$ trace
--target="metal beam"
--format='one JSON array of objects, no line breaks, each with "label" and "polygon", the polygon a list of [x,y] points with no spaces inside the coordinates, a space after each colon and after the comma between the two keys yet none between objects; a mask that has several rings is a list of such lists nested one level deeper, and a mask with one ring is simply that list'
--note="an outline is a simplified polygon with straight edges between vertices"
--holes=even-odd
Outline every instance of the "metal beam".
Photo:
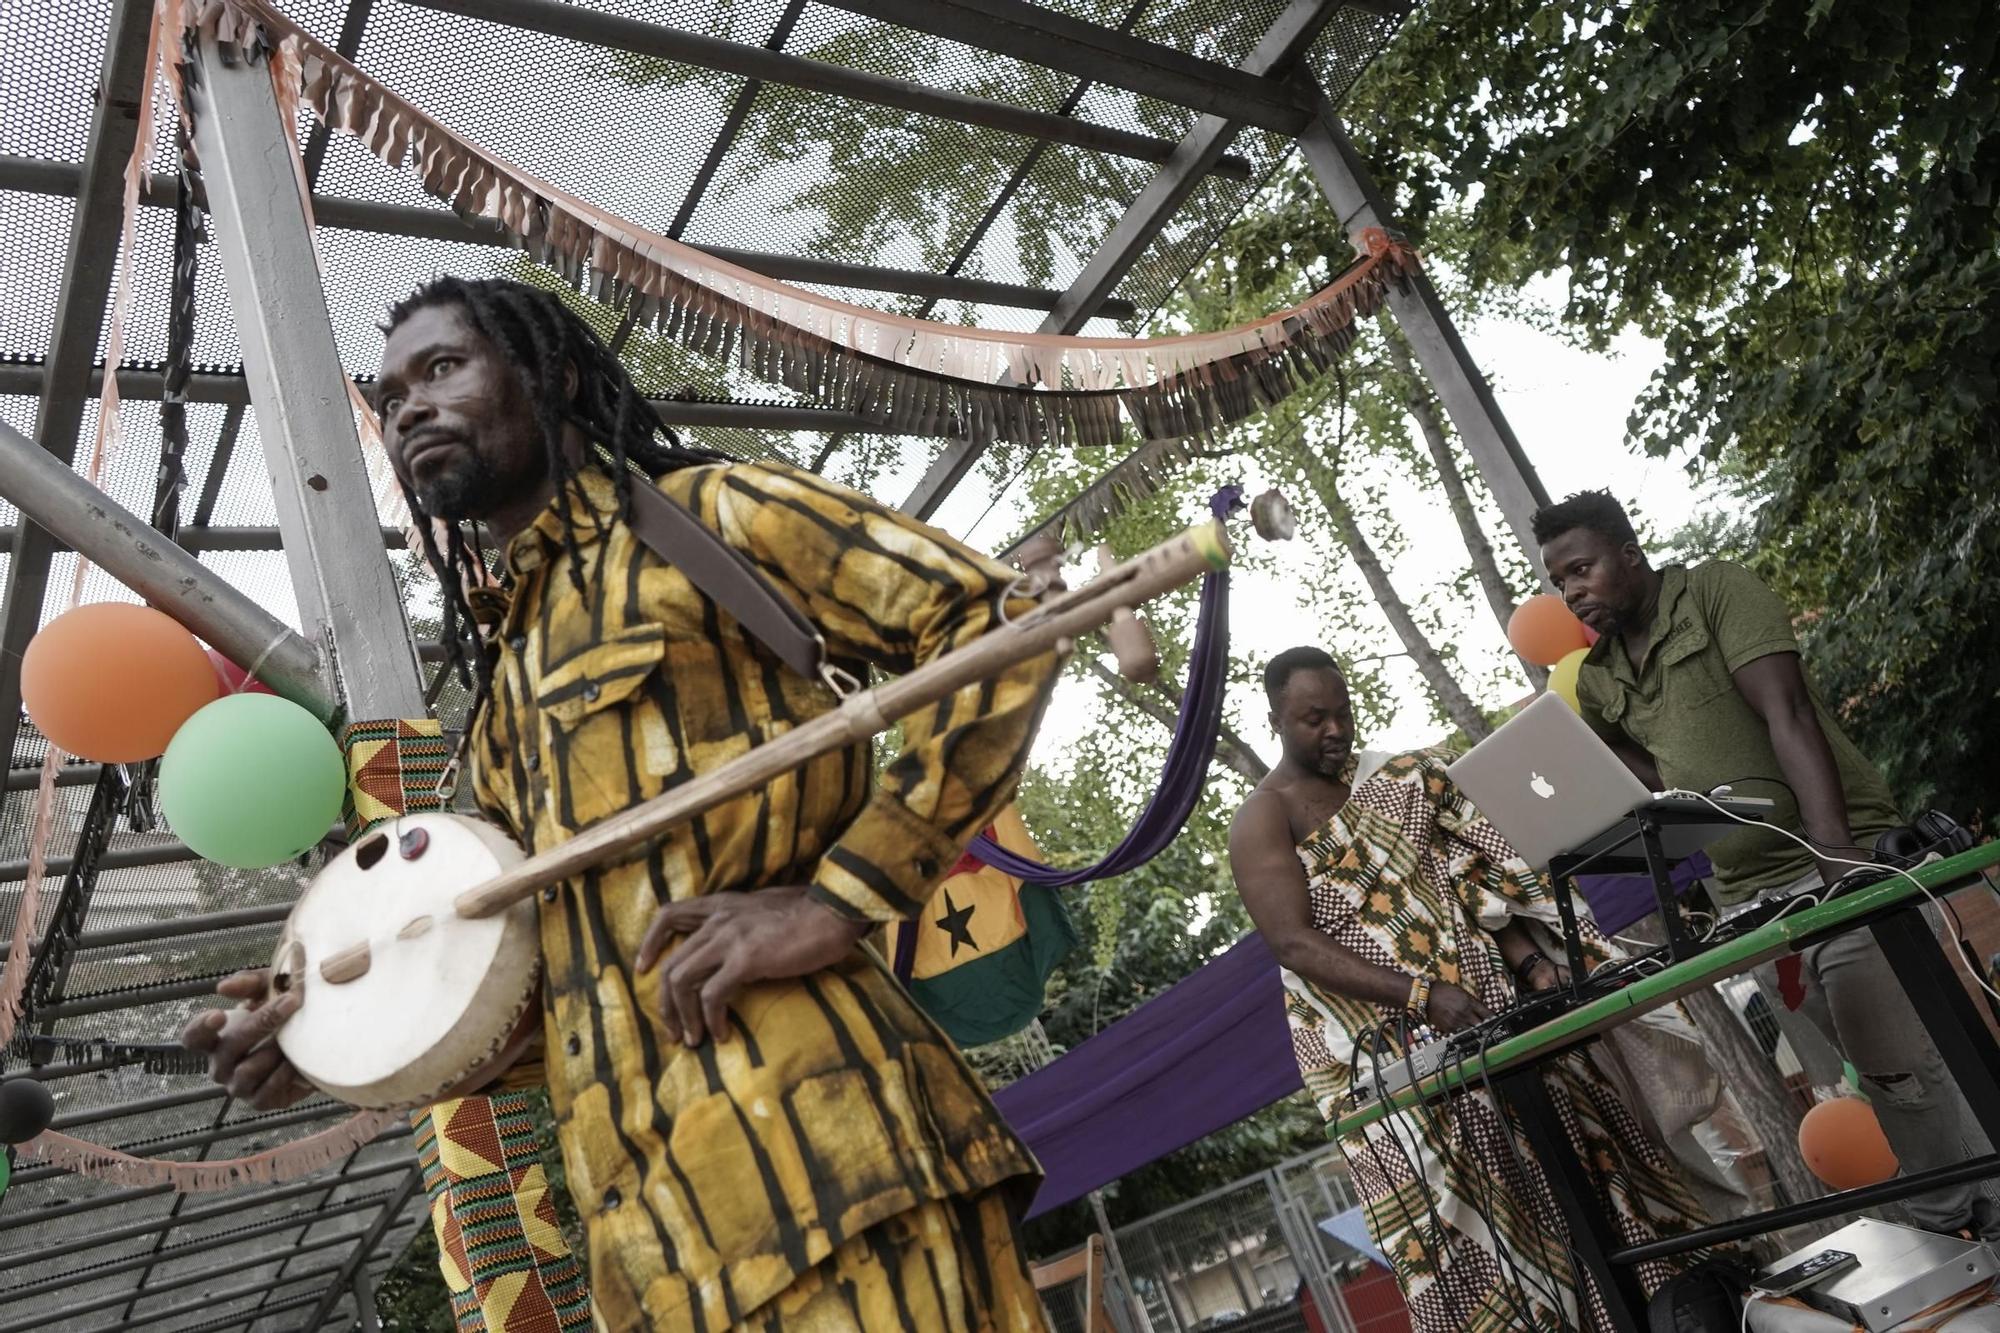
[{"label": "metal beam", "polygon": [[[702,252],[778,280],[814,283],[950,300],[1042,310],[1051,309],[1061,293],[1025,285],[725,247],[702,246]],[[455,211],[314,194],[314,216],[319,226],[369,233],[511,248],[512,243],[496,221],[460,215]],[[0,187],[54,195],[74,195],[80,168],[72,164],[0,154]],[[172,205],[174,178],[156,173],[142,196],[142,202],[159,206]],[[1137,314],[1129,302],[1108,303],[1106,317],[1129,319]]]},{"label": "metal beam", "polygon": [[[1041,333],[1072,334],[1102,310],[1111,292],[1199,184],[1207,164],[1223,152],[1242,128],[1238,121],[1205,114],[1177,148],[1171,161],[1145,186],[1038,329]],[[1286,72],[1295,67],[1338,7],[1337,0],[1293,0],[1242,64],[1242,71],[1260,77]],[[950,445],[938,455],[901,508],[920,518],[929,518],[984,453],[988,443],[969,439]]]},{"label": "metal beam", "polygon": [[[146,61],[152,6],[149,0],[118,0],[111,13],[83,163],[77,169],[76,198],[50,342],[51,353],[41,376],[35,438],[41,451],[67,471],[75,457],[87,401],[86,381],[97,354],[122,228],[123,172],[134,147],[141,101],[148,94]],[[20,656],[40,623],[54,548],[48,534],[24,521],[14,536],[0,607],[0,761],[10,766],[21,717]]]},{"label": "metal beam", "polygon": [[[157,1218],[110,1229],[87,1232],[33,1251],[4,1253],[0,1258],[11,1269],[20,1271],[30,1264],[60,1258],[79,1251],[151,1235],[162,1230],[214,1220],[259,1207],[300,1198],[326,1189],[327,1182],[321,1178],[272,1190],[230,1197],[223,1203],[188,1208],[172,1218]],[[381,1164],[344,1178],[358,1181],[412,1169],[407,1161]],[[369,1200],[380,1200],[384,1194],[369,1195]]]},{"label": "metal beam", "polygon": [[[674,426],[706,426],[752,430],[802,430],[883,434],[882,427],[856,414],[799,405],[766,402],[697,400],[678,397],[656,397],[648,400],[666,424]],[[249,404],[248,383],[240,373],[197,372],[189,377],[186,399],[192,403],[221,403],[237,409]],[[38,391],[39,367],[33,362],[0,363],[0,394],[32,395]],[[157,397],[163,379],[160,371],[123,368],[116,374],[121,394],[130,399]],[[101,389],[102,369],[91,371],[90,393],[94,395]],[[365,385],[372,381],[362,377],[355,382]],[[1059,294],[1049,293],[1051,305]]]},{"label": "metal beam", "polygon": [[1246,65],[1236,68],[1068,16],[1052,8],[1019,0],[826,0],[835,7],[1154,98],[1159,101],[1286,134],[1296,133],[1310,118],[1310,106],[1294,90]]},{"label": "metal beam", "polygon": [[375,1299],[374,1284],[364,1267],[353,1274],[350,1283],[350,1291],[355,1301],[360,1333],[381,1333],[382,1327]]},{"label": "metal beam", "polygon": [[[226,408],[218,433],[217,442],[209,461],[201,492],[190,520],[190,527],[205,527],[209,525],[239,439],[246,404],[231,404]],[[102,370],[95,371],[96,386],[101,393]]]},{"label": "metal beam", "polygon": [[[152,1285],[142,1294],[136,1287],[115,1294],[75,1304],[65,1303],[57,1310],[0,1327],[0,1333],[23,1333],[27,1330],[45,1330],[56,1323],[107,1310],[126,1303],[141,1294],[150,1295],[176,1290],[259,1268],[273,1262],[269,1256],[219,1269],[204,1270]],[[154,1319],[212,1309],[222,1300],[237,1299],[264,1291],[266,1283],[256,1282],[237,1289],[227,1289],[175,1307]],[[115,1326],[122,1330],[134,1326],[122,1321]],[[318,1271],[335,1272],[337,1267],[329,1265]]]},{"label": "metal beam", "polygon": [[[0,1291],[0,1301],[11,1301],[71,1286],[80,1280],[95,1280],[145,1268],[156,1259],[151,1253],[124,1260],[56,1273],[36,1281]],[[226,1247],[298,1227],[297,1218],[284,1217],[161,1249],[157,1260],[166,1262]],[[380,1195],[323,1209],[319,1215],[322,1220],[380,1207]],[[262,1263],[277,1262],[282,1256],[274,1251],[263,1258]],[[341,1238],[347,1240],[360,1239],[370,1233],[364,1231]],[[408,1169],[413,1183],[418,1169],[413,1163]],[[294,1253],[311,1246],[293,1246]]]},{"label": "metal beam", "polygon": [[[408,0],[413,5],[597,45],[655,59],[670,61],[833,95],[1021,136],[1149,162],[1167,161],[1175,145],[1154,136],[920,84],[713,37],[665,24],[650,23],[545,0]],[[1228,173],[1247,180],[1248,164],[1239,160]],[[1292,94],[1279,86],[1274,95],[1280,102]]]},{"label": "metal beam", "polygon": [[[198,1301],[186,1302],[134,1319],[128,1318],[120,1321],[117,1326],[121,1331],[145,1326],[218,1308],[229,1301],[244,1299],[274,1289],[272,1284],[253,1282],[241,1286],[203,1295]],[[176,1333],[193,1333],[197,1330],[213,1330],[247,1327],[252,1321],[249,1315],[239,1314],[183,1327]],[[318,1292],[291,1297],[284,1302],[259,1308],[253,1312],[257,1317],[302,1308],[319,1300]],[[338,1264],[326,1264],[295,1277],[294,1281],[335,1274],[340,1270]],[[149,1286],[143,1294],[151,1295],[162,1288],[156,1284]],[[174,1283],[175,1288],[195,1284],[191,1283]],[[231,1271],[249,1271],[240,1267]]]},{"label": "metal beam", "polygon": [[185,1091],[125,1102],[118,1101],[54,1117],[49,1127],[60,1131],[143,1114],[225,1099],[228,1094],[223,1087],[213,1084]]},{"label": "metal beam", "polygon": [[[19,508],[25,520],[20,532],[42,531],[62,541],[176,619],[234,662],[262,662],[257,675],[274,690],[324,719],[333,714],[330,691],[322,673],[321,656],[311,644],[170,541],[141,518],[119,506],[53,454],[35,447],[27,438],[0,421],[0,491]],[[0,697],[0,723],[10,744],[13,716],[18,710],[18,692],[11,702]],[[31,633],[40,615],[39,594],[27,623]],[[6,658],[18,671],[18,654]]]},{"label": "metal beam", "polygon": [[374,498],[320,285],[318,262],[293,162],[292,125],[280,112],[266,63],[251,53],[222,52],[213,36],[204,34],[188,85],[194,141],[201,161],[218,252],[224,268],[263,446],[274,482],[274,499],[300,611],[315,641],[330,635],[345,710],[350,718],[413,718],[427,716],[407,614],[390,564],[382,554]]},{"label": "metal beam", "polygon": [[329,1285],[319,1304],[304,1325],[308,1328],[318,1328],[326,1314],[340,1298],[349,1283],[387,1231],[404,1205],[420,1184],[421,1177],[417,1167],[413,1165],[407,1177],[360,1240],[344,1265],[342,1275]]},{"label": "metal beam", "polygon": [[[142,925],[101,931],[84,931],[73,946],[79,952],[97,949],[164,942],[169,940],[242,928],[281,923],[289,914],[293,905],[287,903],[184,917],[171,918]],[[12,942],[0,941],[0,963],[6,959]]]},{"label": "metal beam", "polygon": [[[123,869],[172,864],[200,859],[197,853],[175,840],[151,846],[109,849],[98,858],[98,870]],[[29,862],[24,858],[0,862],[0,883],[8,883],[25,879]],[[46,858],[45,875],[52,876],[67,874],[74,859],[66,856]]]},{"label": "metal beam", "polygon": [[[59,769],[55,780],[58,787],[94,784],[102,767],[94,763],[63,764]],[[34,768],[14,768],[7,771],[4,790],[10,792],[35,789],[39,783],[39,770]],[[0,534],[12,535],[13,529],[0,529]],[[0,945],[0,958],[4,958],[4,945]]]},{"label": "metal beam", "polygon": [[[334,50],[350,62],[358,61],[360,46],[374,6],[374,0],[349,0],[334,45]],[[303,153],[303,159],[309,188],[316,188],[322,169],[324,158],[330,139],[330,132],[325,123],[314,118]]]},{"label": "metal beam", "polygon": [[105,993],[84,996],[37,1007],[35,1016],[38,1022],[121,1011],[140,1006],[214,995],[215,984],[228,974],[224,973],[202,978],[191,978],[156,983]]},{"label": "metal beam", "polygon": [[[680,239],[705,196],[714,175],[735,143],[764,85],[762,79],[748,78],[741,86],[731,107],[666,231],[669,238]],[[767,51],[780,52],[788,40],[808,0],[788,0],[764,45]]]},{"label": "metal beam", "polygon": [[[1529,567],[1541,577],[1542,567],[1530,520],[1534,510],[1549,503],[1549,497],[1493,395],[1491,385],[1475,363],[1428,277],[1420,269],[1406,287],[1391,287],[1386,302],[1527,559]],[[1305,162],[1358,247],[1363,229],[1394,227],[1391,211],[1331,106],[1305,71],[1300,71],[1295,82],[1317,99],[1318,115],[1297,141]]]},{"label": "metal beam", "polygon": [[[176,1192],[170,1184],[100,1194],[68,1203],[25,1211],[15,1209],[11,1215],[0,1214],[0,1233],[26,1226],[36,1226],[42,1223]],[[286,1186],[278,1190],[231,1196],[224,1211],[252,1208],[267,1203],[278,1202],[323,1188],[323,1182],[315,1180]],[[348,1180],[362,1180],[407,1169],[409,1163],[399,1160],[394,1162],[381,1163],[349,1173]],[[180,1221],[198,1220],[192,1210],[180,1215]],[[0,1262],[12,1262],[6,1254],[0,1253]],[[202,1218],[212,1215],[203,1211]]]},{"label": "metal beam", "polygon": [[[283,549],[282,533],[277,527],[227,527],[189,526],[178,529],[172,540],[183,549],[191,553],[219,551],[233,552],[278,551]],[[406,544],[404,535],[395,528],[381,528],[385,549],[403,549]],[[11,527],[0,527],[0,543],[10,538],[16,530]],[[32,775],[25,785],[33,788],[36,780]]]}]

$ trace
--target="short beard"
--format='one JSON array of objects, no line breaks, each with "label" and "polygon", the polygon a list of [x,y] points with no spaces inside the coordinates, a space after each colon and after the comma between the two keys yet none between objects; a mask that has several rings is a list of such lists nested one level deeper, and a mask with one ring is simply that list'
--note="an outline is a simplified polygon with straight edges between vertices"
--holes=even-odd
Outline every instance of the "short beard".
[{"label": "short beard", "polygon": [[512,487],[479,455],[468,452],[464,460],[413,489],[420,506],[427,515],[453,522],[480,519],[510,500],[519,487]]}]

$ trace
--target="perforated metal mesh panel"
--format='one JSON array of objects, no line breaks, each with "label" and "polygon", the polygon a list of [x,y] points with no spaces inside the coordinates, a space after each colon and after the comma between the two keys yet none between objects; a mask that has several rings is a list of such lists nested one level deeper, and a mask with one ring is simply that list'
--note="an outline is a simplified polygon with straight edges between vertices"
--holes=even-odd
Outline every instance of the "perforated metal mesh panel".
[{"label": "perforated metal mesh panel", "polygon": [[[360,16],[359,63],[473,141],[601,207],[694,244],[1022,284],[1057,294],[1071,284],[1157,168],[1147,162],[771,84],[746,99],[744,79],[398,3],[284,0],[287,11],[323,41],[337,42],[351,11]],[[0,1209],[0,1328],[301,1328],[413,1162],[407,1129],[311,1181],[184,1197],[22,1163]],[[239,915],[290,903],[313,864],[249,873],[181,860],[97,873],[59,994],[24,1029],[61,1039],[170,1040],[219,976],[269,957],[278,926]],[[75,203],[67,195],[85,155],[112,0],[0,7],[0,171],[32,189],[1,189],[0,368],[31,389],[50,350]],[[741,0],[699,7],[671,0],[582,0],[581,6],[1044,112],[1176,141],[1197,122],[1191,111],[987,51],[870,20],[813,0]],[[191,1161],[249,1154],[336,1123],[341,1110],[323,1102],[264,1116],[222,1100],[204,1079],[60,1054],[40,1071],[70,1132],[133,1152]],[[362,378],[375,371],[387,304],[439,272],[555,281],[509,249],[328,226],[318,236],[325,300],[343,369]],[[215,527],[272,528],[276,519],[256,413],[192,404],[181,515]],[[1287,151],[1279,136],[1246,131],[1231,147],[1251,179],[1207,178],[1116,286],[1142,327]],[[1284,7],[1284,0],[1055,0],[1061,12],[1231,65],[1241,61]],[[683,433],[732,457],[784,457],[896,500],[942,441],[704,426]],[[138,214],[123,366],[156,370],[166,354],[173,211],[147,205]],[[647,394],[801,406],[795,395],[636,334],[625,355]],[[126,396],[98,481],[113,499],[143,515],[152,509],[160,451],[158,405]],[[328,139],[313,182],[319,196],[443,212],[417,184],[337,133]],[[242,354],[215,245],[200,246],[193,355],[198,369],[234,376]],[[1313,47],[1309,63],[1336,100],[1393,32],[1393,21],[1341,8]],[[1043,310],[834,286],[814,288],[852,303],[1011,330],[1038,327]],[[204,551],[201,562],[295,628],[300,618],[282,551]],[[50,933],[92,786],[59,787],[34,940]],[[0,800],[0,941],[16,917],[35,793],[19,784]],[[177,111],[160,96],[147,166],[170,177],[179,171]],[[377,1272],[422,1222],[420,1190],[388,1228],[366,1271]],[[69,605],[76,561],[60,552],[40,593],[42,622]],[[438,586],[403,554],[413,624],[436,624]],[[114,863],[171,844],[171,830],[135,832],[121,821],[110,842]],[[0,392],[0,420],[32,434],[39,400]],[[981,462],[984,490],[1001,495],[1020,460],[998,449]],[[455,680],[442,686],[437,712],[449,730],[463,726],[468,694]],[[40,763],[46,742],[24,723],[11,758],[19,776]],[[134,599],[114,578],[92,568],[82,582],[83,601]],[[89,458],[98,413],[85,410],[79,458]],[[602,334],[616,327],[609,312],[579,301]],[[0,499],[0,528],[17,529],[21,516]],[[355,1308],[343,1291],[330,1309],[336,1321]],[[178,929],[225,912],[234,924]],[[1121,326],[1097,318],[1084,331],[1114,334]]]}]

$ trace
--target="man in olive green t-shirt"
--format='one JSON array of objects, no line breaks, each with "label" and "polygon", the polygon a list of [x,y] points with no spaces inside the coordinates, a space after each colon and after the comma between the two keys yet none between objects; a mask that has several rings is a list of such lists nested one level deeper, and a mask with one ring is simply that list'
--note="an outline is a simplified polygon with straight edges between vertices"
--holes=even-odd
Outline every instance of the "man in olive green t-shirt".
[{"label": "man in olive green t-shirt", "polygon": [[[1652,568],[1620,503],[1606,492],[1587,492],[1540,510],[1531,520],[1549,578],[1574,612],[1599,635],[1578,675],[1576,691],[1582,716],[1651,790],[1732,788],[1735,795],[1772,799],[1771,823],[1807,838],[1823,857],[1774,831],[1745,828],[1708,848],[1715,870],[1714,896],[1723,912],[1761,897],[1830,884],[1850,867],[1824,857],[1870,862],[1878,837],[1903,822],[1882,776],[1845,735],[1803,672],[1787,606],[1743,566],[1723,561]],[[1775,963],[1757,971],[1768,1001],[1805,1015],[1855,1066],[1905,1172],[1956,1164],[1985,1149],[1983,1138],[1870,931],[1847,932],[1802,954],[1801,985],[1779,986]],[[1922,1195],[1907,1206],[1919,1223],[1945,1232],[1969,1227],[2000,1238],[2000,1210],[1970,1184]]]}]

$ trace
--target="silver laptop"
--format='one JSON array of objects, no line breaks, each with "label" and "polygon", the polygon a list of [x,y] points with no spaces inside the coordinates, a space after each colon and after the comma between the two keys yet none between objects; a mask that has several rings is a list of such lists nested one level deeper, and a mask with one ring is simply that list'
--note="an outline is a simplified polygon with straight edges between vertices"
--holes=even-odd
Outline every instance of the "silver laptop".
[{"label": "silver laptop", "polygon": [[[1532,868],[1541,869],[1556,855],[1601,849],[1590,845],[1640,805],[1661,803],[1563,699],[1547,692],[1446,769],[1450,777]],[[1663,850],[1670,859],[1678,860],[1726,836],[1738,825],[1699,799],[1678,798],[1668,802],[1713,815],[1713,822],[1671,825],[1662,830]],[[1738,815],[1755,820],[1772,805],[1768,800],[1724,797],[1717,803]]]}]

